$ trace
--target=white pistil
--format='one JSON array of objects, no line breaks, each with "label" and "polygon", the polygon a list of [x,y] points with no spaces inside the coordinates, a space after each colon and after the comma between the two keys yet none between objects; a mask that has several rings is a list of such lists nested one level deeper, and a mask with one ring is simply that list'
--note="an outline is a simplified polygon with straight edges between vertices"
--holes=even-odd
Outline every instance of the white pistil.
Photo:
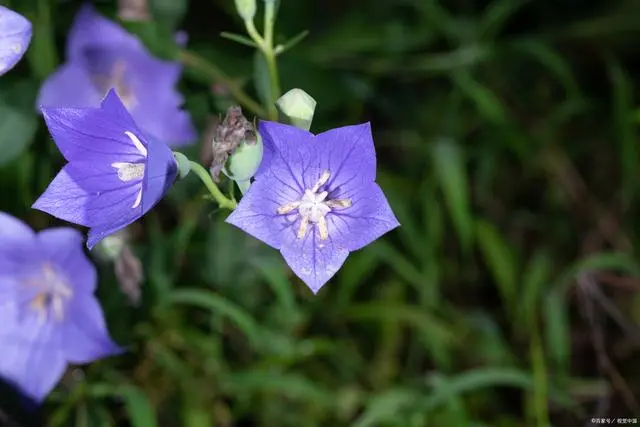
[{"label": "white pistil", "polygon": [[326,215],[333,210],[347,208],[352,205],[351,199],[343,199],[325,200],[328,195],[328,191],[319,191],[328,181],[330,177],[330,171],[324,170],[319,179],[311,189],[307,189],[300,200],[294,201],[281,206],[277,210],[277,214],[282,215],[288,214],[297,209],[301,219],[297,235],[297,239],[303,239],[307,232],[310,224],[314,224],[317,226],[321,241],[328,239],[328,227],[326,219]]}]

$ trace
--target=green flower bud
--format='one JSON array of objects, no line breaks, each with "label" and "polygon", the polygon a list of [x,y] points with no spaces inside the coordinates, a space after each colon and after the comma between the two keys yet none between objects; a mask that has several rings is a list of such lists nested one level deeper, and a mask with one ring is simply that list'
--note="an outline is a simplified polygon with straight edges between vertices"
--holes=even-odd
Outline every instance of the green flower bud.
[{"label": "green flower bud", "polygon": [[313,118],[316,105],[316,101],[302,89],[295,88],[290,90],[279,98],[276,102],[278,108],[282,114],[290,124],[307,131],[310,129]]},{"label": "green flower bud", "polygon": [[235,4],[237,11],[239,15],[243,20],[247,21],[253,20],[256,13],[256,0],[235,0]]},{"label": "green flower bud", "polygon": [[259,133],[255,142],[244,141],[237,147],[226,163],[223,172],[225,175],[236,182],[247,181],[254,175],[260,165],[263,155],[263,144]]},{"label": "green flower bud", "polygon": [[178,168],[178,175],[181,180],[188,175],[190,171],[190,163],[188,158],[183,154],[179,152],[173,152]]}]

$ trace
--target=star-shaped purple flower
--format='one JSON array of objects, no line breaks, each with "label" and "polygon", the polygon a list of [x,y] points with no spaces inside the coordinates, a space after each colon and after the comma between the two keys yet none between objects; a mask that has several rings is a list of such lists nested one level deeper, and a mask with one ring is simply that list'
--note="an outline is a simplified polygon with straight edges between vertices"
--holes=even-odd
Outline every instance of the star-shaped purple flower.
[{"label": "star-shaped purple flower", "polygon": [[173,154],[166,144],[144,134],[140,131],[116,94],[111,89],[99,108],[43,108],[44,117],[51,134],[61,152],[68,162],[33,206],[58,218],[90,228],[87,244],[90,249],[105,237],[134,222],[152,208],[170,188],[177,175],[177,164]]},{"label": "star-shaped purple flower", "polygon": [[69,364],[83,364],[121,353],[121,348],[114,343],[109,335],[101,308],[94,294],[97,282],[96,271],[83,252],[82,234],[70,228],[53,228],[35,233],[24,223],[0,211],[0,331],[0,346],[2,353],[0,360],[0,377],[16,386],[32,399],[40,403],[58,382]]},{"label": "star-shaped purple flower", "polygon": [[381,189],[376,183],[376,156],[369,123],[338,128],[317,135],[291,126],[270,122],[260,122],[259,131],[264,141],[265,153],[255,181],[227,221],[271,246],[279,250],[296,275],[315,293],[339,270],[350,252],[360,249],[399,225]]},{"label": "star-shaped purple flower", "polygon": [[15,66],[23,56],[27,49],[30,43],[32,35],[32,25],[28,20],[19,14],[5,7],[0,5],[0,75],[4,74]]},{"label": "star-shaped purple flower", "polygon": [[160,60],[151,55],[140,40],[115,23],[98,14],[91,5],[86,5],[78,13],[70,31],[67,42],[67,62],[63,65],[44,82],[37,101],[37,106],[54,107],[77,107],[98,106],[109,89],[115,89],[137,124],[147,133],[172,146],[178,146],[194,142],[198,136],[188,113],[180,109],[184,101],[182,95],[175,89],[183,68],[180,63]]}]

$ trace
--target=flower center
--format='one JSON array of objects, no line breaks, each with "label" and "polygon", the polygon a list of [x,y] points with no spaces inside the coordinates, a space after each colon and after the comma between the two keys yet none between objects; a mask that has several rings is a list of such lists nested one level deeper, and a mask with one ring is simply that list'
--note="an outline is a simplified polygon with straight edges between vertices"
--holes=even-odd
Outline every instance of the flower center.
[{"label": "flower center", "polygon": [[[118,178],[123,182],[127,182],[135,180],[140,180],[144,178],[145,170],[145,163],[114,162],[110,165],[117,170]],[[148,153],[147,149],[135,134],[129,131],[125,131],[125,133],[139,152],[142,157],[146,158]],[[140,204],[142,200],[142,185],[138,192],[132,208],[137,208]]]},{"label": "flower center", "polygon": [[36,296],[32,298],[29,304],[29,308],[35,311],[43,322],[50,316],[56,321],[63,321],[65,313],[65,302],[73,296],[73,291],[64,278],[55,270],[53,266],[47,263],[43,265],[40,274],[25,280],[25,284],[30,287],[35,287],[37,290]]},{"label": "flower center", "polygon": [[131,111],[131,109],[137,105],[137,99],[132,89],[127,83],[125,78],[126,62],[121,59],[117,59],[109,72],[107,76],[101,75],[94,76],[95,83],[99,90],[105,94],[112,88],[114,89],[127,110]]},{"label": "flower center", "polygon": [[352,205],[351,199],[340,199],[326,200],[329,192],[320,190],[327,182],[330,176],[330,172],[326,169],[314,186],[310,189],[306,189],[301,199],[281,206],[277,210],[277,214],[282,215],[289,214],[296,209],[301,218],[300,224],[297,235],[298,240],[304,238],[306,234],[310,224],[317,226],[322,241],[328,239],[328,231],[326,215],[333,210],[348,208]]}]

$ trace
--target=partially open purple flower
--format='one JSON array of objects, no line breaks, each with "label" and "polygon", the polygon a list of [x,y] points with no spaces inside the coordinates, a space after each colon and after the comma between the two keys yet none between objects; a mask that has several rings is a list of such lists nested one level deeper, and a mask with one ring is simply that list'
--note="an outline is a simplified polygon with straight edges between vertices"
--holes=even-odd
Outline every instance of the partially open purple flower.
[{"label": "partially open purple flower", "polygon": [[184,99],[176,89],[182,69],[181,64],[157,59],[151,55],[140,40],[115,23],[98,14],[91,5],[86,5],[78,13],[69,34],[67,42],[67,62],[48,78],[41,88],[37,104],[46,107],[78,107],[97,106],[110,88],[114,88],[140,128],[171,146],[185,145],[196,140],[197,135],[189,114],[180,109]]},{"label": "partially open purple flower", "polygon": [[35,233],[24,223],[0,211],[0,349],[0,377],[16,386],[36,402],[42,401],[58,382],[69,364],[84,364],[106,357],[121,353],[121,349],[110,338],[102,311],[94,294],[97,282],[96,271],[83,252],[82,234],[70,228],[53,228]]},{"label": "partially open purple flower", "polygon": [[315,136],[309,132],[291,126],[261,121],[259,131],[264,141],[265,155],[255,181],[227,221],[280,251],[286,261],[298,277],[315,293],[339,270],[350,252],[360,249],[399,225],[380,187],[375,183],[376,171],[376,156],[369,123],[333,129]]},{"label": "partially open purple flower", "polygon": [[177,165],[173,154],[166,144],[144,134],[140,131],[116,94],[111,89],[99,108],[43,108],[44,117],[50,132],[61,152],[69,163],[60,172],[33,206],[58,218],[91,228],[87,244],[90,249],[105,237],[134,222],[152,208],[170,188],[177,175]]},{"label": "partially open purple flower", "polygon": [[32,35],[32,25],[28,20],[19,14],[5,7],[0,5],[0,75],[4,74],[15,66],[25,53],[30,43]]}]

